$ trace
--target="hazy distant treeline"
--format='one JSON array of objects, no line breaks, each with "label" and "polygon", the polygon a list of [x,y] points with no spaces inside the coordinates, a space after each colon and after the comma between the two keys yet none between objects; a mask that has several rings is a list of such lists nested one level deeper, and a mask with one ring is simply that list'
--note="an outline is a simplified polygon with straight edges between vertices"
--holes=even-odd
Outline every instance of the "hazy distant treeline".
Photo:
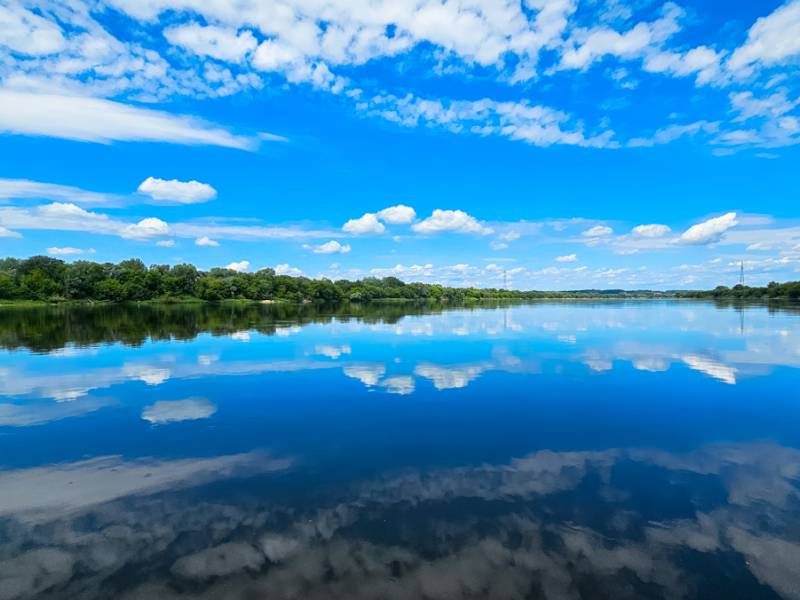
[{"label": "hazy distant treeline", "polygon": [[[347,301],[356,302],[384,299],[399,299],[453,302],[487,299],[522,299],[586,297],[600,295],[626,296],[630,294],[622,290],[558,292],[522,291],[494,289],[448,287],[436,284],[406,283],[394,277],[366,278],[358,281],[318,279],[280,275],[268,268],[254,273],[242,273],[222,268],[202,271],[190,264],[146,266],[140,259],[129,259],[116,264],[79,261],[68,263],[48,256],[35,256],[27,259],[0,258],[0,299],[57,301],[62,300],[133,301],[176,298],[195,298],[211,301],[233,299],[329,302]],[[636,292],[629,295],[663,295],[656,292]]]}]

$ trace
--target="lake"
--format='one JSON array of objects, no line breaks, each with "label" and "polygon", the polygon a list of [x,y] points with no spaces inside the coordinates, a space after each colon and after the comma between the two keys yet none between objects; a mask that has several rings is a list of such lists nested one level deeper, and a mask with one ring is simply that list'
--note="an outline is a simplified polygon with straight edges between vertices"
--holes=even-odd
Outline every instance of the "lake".
[{"label": "lake", "polygon": [[401,304],[332,307],[224,304],[22,308],[0,308],[0,599],[343,599],[800,598],[800,310],[791,307],[729,306],[687,301],[605,301],[442,308]]}]

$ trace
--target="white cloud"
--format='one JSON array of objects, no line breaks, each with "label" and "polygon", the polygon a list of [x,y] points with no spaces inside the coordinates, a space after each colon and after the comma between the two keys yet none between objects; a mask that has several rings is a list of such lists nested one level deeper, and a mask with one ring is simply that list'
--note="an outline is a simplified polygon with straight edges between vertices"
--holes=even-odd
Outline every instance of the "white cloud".
[{"label": "white cloud", "polygon": [[23,229],[57,230],[66,231],[82,231],[95,233],[119,235],[125,223],[110,219],[107,215],[91,212],[70,203],[53,203],[32,208],[0,207],[0,224],[7,227]]},{"label": "white cloud", "polygon": [[256,37],[249,31],[239,33],[235,30],[216,26],[203,26],[196,23],[188,24],[169,28],[164,31],[164,35],[170,43],[186,48],[199,55],[206,56],[229,62],[239,62],[257,47]]},{"label": "white cloud", "polygon": [[53,54],[63,49],[65,45],[65,40],[58,25],[24,8],[15,2],[0,6],[0,46],[5,46],[13,51],[33,56]]},{"label": "white cloud", "polygon": [[173,240],[161,240],[156,242],[156,246],[162,247],[166,247],[171,248],[176,246],[176,242]]},{"label": "white cloud", "polygon": [[737,382],[736,378],[737,372],[736,368],[722,364],[710,358],[696,355],[685,355],[680,358],[692,369],[703,373],[711,377],[730,385],[735,385]]},{"label": "white cloud", "polygon": [[337,359],[341,356],[351,354],[351,348],[348,344],[335,346],[333,345],[320,344],[315,346],[314,353],[320,355],[333,359]]},{"label": "white cloud", "polygon": [[374,268],[369,272],[373,275],[383,277],[388,276],[420,277],[421,276],[427,277],[433,275],[433,264],[429,263],[428,264],[420,265],[417,264],[408,266],[398,264],[391,268]]},{"label": "white cloud", "polygon": [[796,107],[800,103],[800,99],[792,101],[788,99],[787,95],[785,90],[781,90],[771,95],[760,98],[756,97],[751,91],[744,91],[730,94],[730,100],[732,108],[740,114],[733,121],[746,121],[752,118],[764,117],[774,119],[781,117]]},{"label": "white cloud", "polygon": [[86,253],[94,255],[95,251],[92,247],[86,250],[80,248],[70,247],[47,247],[47,253],[51,255],[62,256],[76,255],[80,255]]},{"label": "white cloud", "polygon": [[160,219],[156,218],[145,218],[134,224],[128,225],[119,233],[123,237],[133,239],[145,239],[153,237],[166,235],[170,233],[169,225]]},{"label": "white cloud", "polygon": [[418,376],[430,379],[437,390],[455,389],[467,387],[471,382],[482,374],[486,369],[483,365],[451,366],[439,365],[428,363],[421,363],[415,368],[414,373]]},{"label": "white cloud", "polygon": [[582,236],[590,238],[594,238],[607,236],[612,234],[613,230],[609,226],[596,225],[582,232]]},{"label": "white cloud", "polygon": [[142,419],[156,425],[185,421],[205,419],[213,415],[218,408],[206,398],[187,398],[187,399],[171,401],[157,401],[152,405],[145,408],[142,413]]},{"label": "white cloud", "polygon": [[203,236],[195,239],[195,245],[202,247],[218,247],[221,245],[217,241],[212,239],[207,236]]},{"label": "white cloud", "polygon": [[717,241],[723,233],[737,224],[737,214],[734,212],[730,212],[721,216],[709,219],[703,222],[694,225],[681,234],[680,240],[685,243],[690,244],[704,244]]},{"label": "white cloud", "polygon": [[649,55],[642,65],[646,71],[670,74],[676,76],[685,76],[697,73],[697,83],[701,85],[712,82],[720,77],[720,61],[723,55],[705,46],[699,46],[685,53],[680,53],[665,51]]},{"label": "white cloud", "polygon": [[755,64],[771,65],[780,63],[800,53],[800,1],[794,0],[788,2],[769,15],[758,19],[749,31],[747,41],[733,53],[726,65],[733,70],[745,70]]},{"label": "white cloud", "polygon": [[379,386],[384,389],[387,393],[399,395],[407,395],[412,394],[415,390],[415,381],[413,377],[409,376],[391,376],[393,377],[388,377],[378,382]]},{"label": "white cloud", "polygon": [[71,202],[82,204],[109,206],[120,204],[123,200],[120,196],[87,191],[77,187],[20,179],[0,179],[0,198],[9,199],[34,199]]},{"label": "white cloud", "polygon": [[469,132],[481,136],[495,135],[543,147],[559,144],[587,147],[618,147],[618,143],[612,141],[613,131],[607,130],[591,136],[585,135],[580,123],[565,112],[541,105],[532,105],[526,100],[501,102],[488,98],[473,101],[457,100],[425,99],[409,94],[403,97],[382,95],[357,103],[357,109],[406,127],[426,126],[440,128],[453,133]]},{"label": "white cloud", "polygon": [[3,226],[0,226],[0,238],[6,237],[9,238],[18,238],[23,237],[19,233],[11,230]]},{"label": "white cloud", "polygon": [[493,233],[492,229],[482,224],[473,217],[461,210],[449,210],[435,209],[431,216],[412,226],[413,231],[424,234],[429,234],[445,232],[468,233],[476,233],[482,235],[487,235]]},{"label": "white cloud", "polygon": [[345,254],[351,251],[351,245],[341,245],[338,241],[332,240],[317,246],[304,245],[304,248],[312,250],[315,254]]},{"label": "white cloud", "polygon": [[386,208],[377,213],[377,217],[383,221],[390,224],[407,224],[412,222],[416,217],[416,211],[411,207],[402,204]]},{"label": "white cloud", "polygon": [[569,255],[559,256],[554,260],[557,262],[563,263],[567,263],[576,262],[577,260],[577,255],[575,254],[571,254]]},{"label": "white cloud", "polygon": [[233,134],[217,126],[195,118],[142,108],[109,100],[91,97],[17,91],[0,88],[0,132],[24,135],[54,137],[80,141],[106,143],[117,141],[165,142],[192,145],[213,145],[246,150],[251,150],[254,146],[253,140]]},{"label": "white cloud", "polygon": [[499,239],[508,242],[515,241],[521,237],[521,233],[515,230],[511,230],[498,235]]},{"label": "white cloud", "polygon": [[274,269],[277,275],[282,275],[299,276],[303,275],[303,271],[298,268],[292,267],[287,263],[277,265]]},{"label": "white cloud", "polygon": [[680,29],[678,22],[685,12],[675,4],[667,3],[664,7],[664,15],[659,19],[651,23],[639,23],[624,33],[602,26],[588,30],[579,28],[575,29],[566,44],[567,48],[562,55],[559,68],[568,69],[586,69],[594,62],[606,56],[614,56],[629,59],[640,57],[649,49],[655,48]]},{"label": "white cloud", "polygon": [[670,143],[684,137],[691,137],[703,134],[713,134],[718,132],[720,128],[720,123],[702,120],[686,124],[672,124],[657,130],[649,137],[638,137],[630,139],[627,144],[630,147],[651,147]]},{"label": "white cloud", "polygon": [[227,269],[239,272],[246,272],[250,266],[250,262],[246,260],[241,260],[243,261],[233,262],[225,266],[226,270]]},{"label": "white cloud", "polygon": [[645,224],[643,225],[639,225],[633,228],[632,231],[637,236],[648,238],[656,238],[661,237],[671,232],[670,227],[662,224]]},{"label": "white cloud", "polygon": [[138,186],[138,191],[149,196],[154,200],[172,202],[179,204],[192,204],[206,202],[217,197],[217,192],[211,185],[193,180],[185,182],[174,179],[170,180],[148,177]]},{"label": "white cloud", "polygon": [[372,386],[376,385],[386,371],[385,365],[376,363],[377,364],[369,364],[351,365],[343,368],[343,372],[346,376],[357,379],[367,386]]},{"label": "white cloud", "polygon": [[358,235],[369,234],[380,234],[385,232],[385,225],[379,221],[377,215],[373,213],[366,213],[361,217],[349,220],[343,225],[342,230],[346,232]]}]

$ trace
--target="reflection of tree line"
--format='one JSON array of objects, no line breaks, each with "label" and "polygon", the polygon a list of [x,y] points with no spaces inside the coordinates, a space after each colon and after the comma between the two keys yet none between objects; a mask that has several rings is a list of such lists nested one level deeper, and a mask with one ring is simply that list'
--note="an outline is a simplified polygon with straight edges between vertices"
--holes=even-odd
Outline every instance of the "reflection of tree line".
[{"label": "reflection of tree line", "polygon": [[386,303],[322,305],[312,304],[277,304],[271,305],[232,303],[199,303],[195,304],[137,304],[61,305],[38,307],[16,307],[0,310],[0,347],[9,349],[26,348],[39,352],[46,352],[72,344],[80,346],[117,342],[132,346],[142,345],[146,340],[190,340],[205,332],[215,335],[226,335],[243,330],[254,330],[266,335],[273,335],[282,327],[339,321],[357,320],[367,323],[395,323],[405,316],[442,312],[445,306],[426,303]]},{"label": "reflection of tree line", "polygon": [[[369,303],[299,304],[212,303],[68,304],[29,307],[17,306],[0,309],[0,347],[9,349],[26,348],[39,352],[47,352],[73,344],[79,347],[105,343],[119,342],[131,346],[139,346],[147,340],[190,340],[205,332],[215,335],[226,335],[243,330],[254,330],[266,335],[273,335],[280,329],[290,325],[325,324],[333,320],[393,324],[408,316],[435,314],[450,310],[500,308],[521,302],[487,300],[467,305],[432,302],[373,302]],[[800,306],[787,303],[772,303],[764,305],[770,312],[779,311],[800,312]],[[732,307],[740,311],[752,305],[742,301],[715,300],[715,305],[720,308]],[[581,307],[607,306],[608,302],[581,301]],[[559,300],[543,301],[549,304]]]}]

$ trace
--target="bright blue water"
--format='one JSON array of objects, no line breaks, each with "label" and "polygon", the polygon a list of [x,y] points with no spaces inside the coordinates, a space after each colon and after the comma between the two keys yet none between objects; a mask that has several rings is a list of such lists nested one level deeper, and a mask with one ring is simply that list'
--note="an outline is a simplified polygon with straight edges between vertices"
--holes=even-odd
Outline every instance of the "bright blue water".
[{"label": "bright blue water", "polygon": [[148,314],[144,308],[21,310],[4,309],[0,318],[0,598],[299,598],[386,599],[509,598],[800,598],[800,312],[787,308],[713,306],[708,302],[549,303],[440,312],[396,307],[277,314],[273,307],[171,308],[168,315]]}]

